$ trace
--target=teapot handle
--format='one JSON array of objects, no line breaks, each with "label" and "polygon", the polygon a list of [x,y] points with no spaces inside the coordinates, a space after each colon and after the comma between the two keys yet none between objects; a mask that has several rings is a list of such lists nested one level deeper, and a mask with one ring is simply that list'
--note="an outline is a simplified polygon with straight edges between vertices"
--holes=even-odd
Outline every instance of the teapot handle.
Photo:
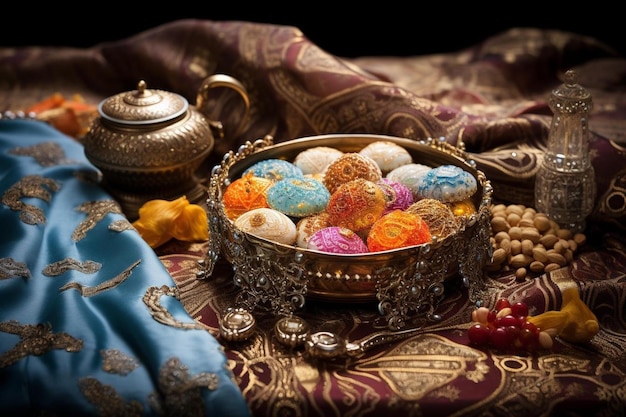
[{"label": "teapot handle", "polygon": [[[231,76],[224,74],[215,74],[206,78],[203,82],[197,94],[196,105],[200,112],[206,116],[208,112],[206,108],[210,91],[214,88],[222,87],[229,88],[237,92],[243,101],[244,105],[244,113],[241,118],[237,129],[232,137],[237,137],[242,131],[246,124],[250,111],[250,100],[246,88],[238,80]],[[224,135],[222,122],[209,120],[210,128],[213,130],[214,136],[221,139]]]}]

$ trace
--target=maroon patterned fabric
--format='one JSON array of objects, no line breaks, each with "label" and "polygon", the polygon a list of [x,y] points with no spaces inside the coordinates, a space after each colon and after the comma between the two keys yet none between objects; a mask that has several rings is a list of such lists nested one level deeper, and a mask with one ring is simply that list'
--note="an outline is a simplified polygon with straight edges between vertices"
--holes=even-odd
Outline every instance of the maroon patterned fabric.
[{"label": "maroon patterned fabric", "polygon": [[[247,88],[253,105],[245,131],[238,137],[231,136],[242,108],[224,92],[215,96],[211,108],[226,127],[226,138],[218,142],[207,167],[245,142],[270,134],[279,142],[306,136],[331,133],[374,133],[417,139],[444,137],[448,142],[464,147],[493,184],[495,201],[532,206],[536,166],[546,143],[551,114],[546,101],[566,70],[577,69],[580,83],[592,93],[594,105],[590,121],[591,138],[590,149],[598,187],[598,197],[586,231],[589,243],[566,268],[520,281],[509,272],[488,276],[484,302],[490,306],[501,296],[528,302],[533,314],[561,308],[561,289],[576,284],[584,301],[598,317],[602,330],[589,344],[577,345],[559,341],[549,354],[512,354],[469,347],[466,332],[472,309],[465,288],[452,285],[439,309],[443,321],[433,324],[415,320],[424,331],[402,341],[385,345],[347,363],[314,363],[277,343],[272,332],[275,316],[259,314],[259,329],[249,342],[224,345],[232,367],[254,415],[293,416],[456,415],[555,415],[590,416],[623,415],[626,385],[626,277],[626,94],[626,59],[596,40],[569,32],[514,28],[459,52],[415,57],[365,57],[346,59],[330,55],[308,40],[297,28],[256,23],[185,20],[164,25],[119,42],[98,45],[89,49],[53,48],[4,49],[0,55],[0,110],[19,110],[55,92],[79,94],[92,103],[135,87],[142,78],[149,87],[175,91],[194,103],[198,87],[206,76],[222,72],[238,78]],[[209,280],[197,280],[198,261],[204,257],[207,247],[173,242],[158,250],[179,286],[182,301],[193,317],[217,335],[219,317],[237,296],[229,265],[221,263]],[[301,314],[318,330],[331,330],[352,341],[384,329],[375,306],[308,302]]]}]

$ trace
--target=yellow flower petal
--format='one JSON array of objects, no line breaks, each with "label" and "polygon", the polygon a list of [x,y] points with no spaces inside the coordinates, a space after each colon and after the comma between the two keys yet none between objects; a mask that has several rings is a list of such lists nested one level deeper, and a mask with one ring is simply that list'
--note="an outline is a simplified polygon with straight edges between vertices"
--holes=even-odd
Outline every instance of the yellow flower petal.
[{"label": "yellow flower petal", "polygon": [[132,224],[139,233],[145,242],[146,241],[151,248],[156,248],[169,241],[172,237],[167,230],[163,231],[163,230],[156,229],[145,225],[139,221],[136,221]]},{"label": "yellow flower petal", "polygon": [[159,199],[150,200],[142,205],[138,212],[139,218],[133,224],[144,240],[153,248],[155,248],[165,243],[173,237],[172,233],[175,221],[189,204],[185,195],[179,198],[171,201]]},{"label": "yellow flower petal", "polygon": [[203,241],[208,240],[208,217],[206,211],[200,206],[195,204],[191,204],[186,207],[175,221],[171,232],[173,237],[179,240],[188,241]]}]

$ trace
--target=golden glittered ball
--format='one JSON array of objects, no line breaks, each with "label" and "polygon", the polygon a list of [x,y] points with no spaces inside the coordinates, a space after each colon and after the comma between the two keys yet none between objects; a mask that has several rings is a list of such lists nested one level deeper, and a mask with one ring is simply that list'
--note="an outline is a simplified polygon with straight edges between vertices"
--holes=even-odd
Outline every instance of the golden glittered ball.
[{"label": "golden glittered ball", "polygon": [[419,200],[408,207],[405,211],[418,214],[429,226],[431,234],[441,239],[456,232],[459,227],[458,219],[447,204],[435,199],[428,198]]},{"label": "golden glittered ball", "polygon": [[224,209],[225,213],[229,219],[233,220],[237,219],[240,215],[252,209],[264,207],[269,207],[267,200],[267,190],[275,183],[271,180],[266,178],[257,177],[250,173],[234,181],[228,185],[224,192],[222,200],[224,205]]},{"label": "golden glittered ball", "polygon": [[376,221],[368,233],[366,241],[368,248],[371,252],[381,251],[423,244],[431,241],[432,237],[427,223],[417,214],[399,210],[395,210],[386,214]]},{"label": "golden glittered ball", "polygon": [[461,217],[465,217],[470,216],[476,212],[476,207],[471,199],[465,199],[465,200],[449,203],[447,203],[450,208],[455,216]]},{"label": "golden glittered ball", "polygon": [[345,153],[328,165],[324,174],[324,184],[331,194],[335,192],[339,186],[355,179],[364,179],[373,182],[379,181],[382,177],[382,171],[375,161],[368,157],[357,153]]},{"label": "golden glittered ball", "polygon": [[382,189],[375,183],[365,179],[359,178],[340,185],[337,189],[330,197],[326,210],[329,216],[329,221],[332,225],[344,227],[357,232],[365,230],[372,226],[376,220],[381,217],[385,209],[387,201],[386,197]]}]

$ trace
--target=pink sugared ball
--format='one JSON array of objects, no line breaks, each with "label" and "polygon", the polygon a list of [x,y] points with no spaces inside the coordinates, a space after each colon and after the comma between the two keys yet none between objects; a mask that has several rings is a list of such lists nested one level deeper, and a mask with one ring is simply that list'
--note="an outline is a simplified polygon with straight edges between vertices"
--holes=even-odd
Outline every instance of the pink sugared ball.
[{"label": "pink sugared ball", "polygon": [[354,232],[346,228],[335,226],[323,228],[312,234],[308,240],[307,248],[329,253],[342,254],[356,254],[369,252],[367,246],[360,236]]}]

